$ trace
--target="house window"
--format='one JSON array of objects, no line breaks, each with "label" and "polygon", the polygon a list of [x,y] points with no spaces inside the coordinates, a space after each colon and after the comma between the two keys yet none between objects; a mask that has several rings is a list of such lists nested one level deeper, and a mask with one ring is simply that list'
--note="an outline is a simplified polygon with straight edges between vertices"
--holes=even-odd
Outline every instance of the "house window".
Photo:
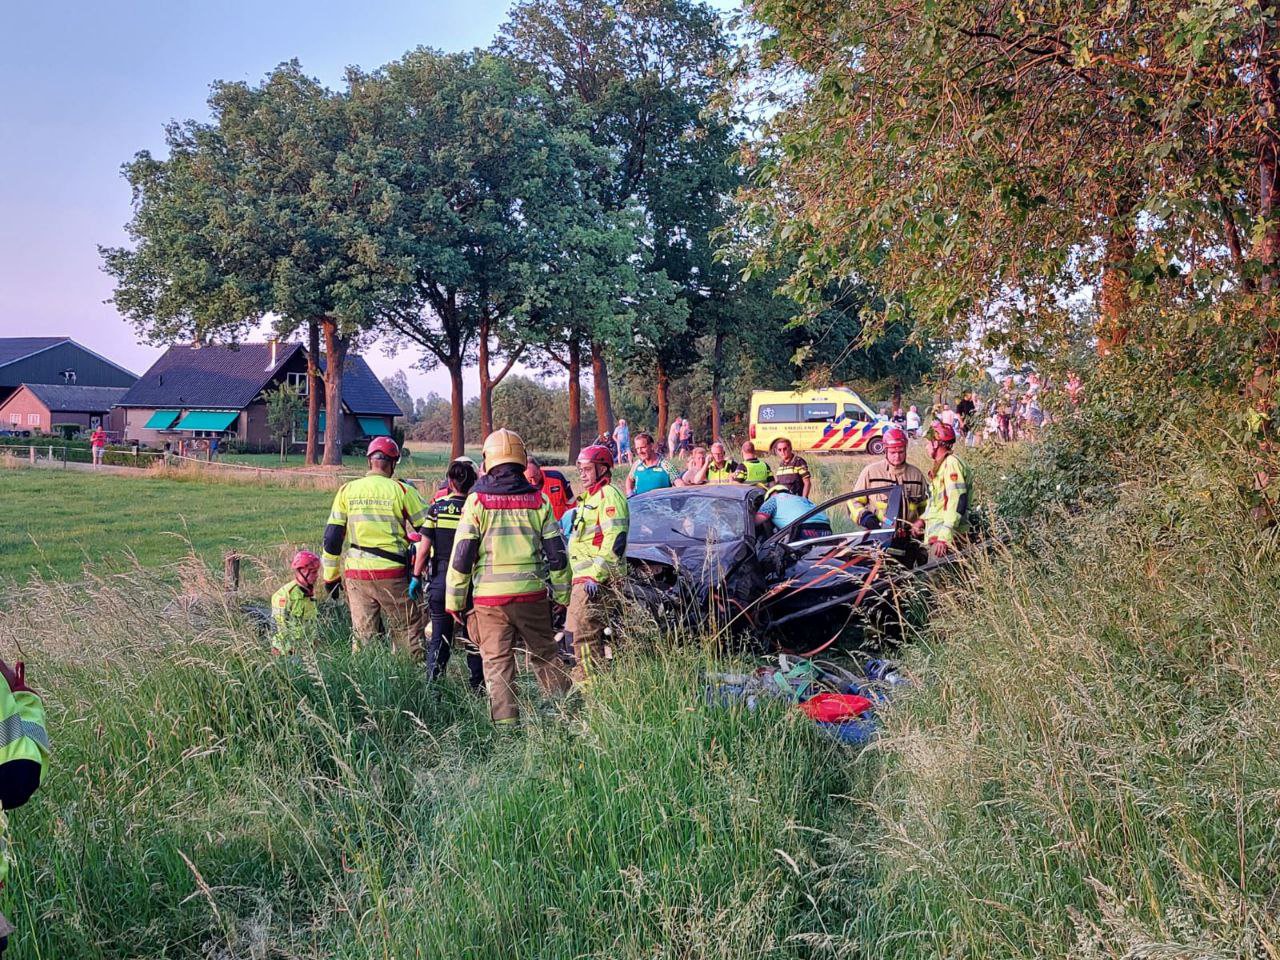
[{"label": "house window", "polygon": [[29,426],[39,426],[41,419],[40,414],[36,413],[29,413],[27,422]]},{"label": "house window", "polygon": [[297,391],[299,395],[304,397],[308,396],[309,390],[309,377],[307,373],[287,373],[287,383]]},{"label": "house window", "polygon": [[10,422],[12,425],[19,426],[21,425],[21,414],[17,412],[10,412]]}]

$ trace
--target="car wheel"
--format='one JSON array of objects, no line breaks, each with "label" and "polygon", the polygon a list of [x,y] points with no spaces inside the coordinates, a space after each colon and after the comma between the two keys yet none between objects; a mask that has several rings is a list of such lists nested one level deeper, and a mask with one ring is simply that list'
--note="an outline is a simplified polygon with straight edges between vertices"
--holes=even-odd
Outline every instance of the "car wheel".
[{"label": "car wheel", "polygon": [[874,437],[869,441],[866,449],[869,454],[877,457],[883,455],[885,447],[884,442],[882,437]]}]

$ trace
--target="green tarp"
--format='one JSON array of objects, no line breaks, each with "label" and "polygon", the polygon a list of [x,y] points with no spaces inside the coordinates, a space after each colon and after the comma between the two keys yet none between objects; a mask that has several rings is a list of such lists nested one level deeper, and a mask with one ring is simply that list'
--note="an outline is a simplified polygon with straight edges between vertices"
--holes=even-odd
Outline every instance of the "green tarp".
[{"label": "green tarp", "polygon": [[199,411],[189,411],[179,423],[177,429],[182,430],[219,432],[227,430],[240,414],[236,412]]},{"label": "green tarp", "polygon": [[144,429],[165,430],[170,428],[177,419],[179,415],[179,411],[175,410],[156,410],[144,425]]},{"label": "green tarp", "polygon": [[364,435],[368,437],[391,436],[391,431],[386,427],[385,422],[382,418],[374,417],[357,417],[358,423]]}]

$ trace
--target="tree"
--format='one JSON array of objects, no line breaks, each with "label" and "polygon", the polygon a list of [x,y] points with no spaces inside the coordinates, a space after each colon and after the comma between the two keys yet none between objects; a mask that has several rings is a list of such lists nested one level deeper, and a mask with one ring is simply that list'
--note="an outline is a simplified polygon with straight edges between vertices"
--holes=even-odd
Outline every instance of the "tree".
[{"label": "tree", "polygon": [[416,415],[417,405],[409,390],[406,376],[403,370],[399,370],[392,375],[381,380],[382,385],[404,413],[404,419],[412,423]]},{"label": "tree", "polygon": [[356,94],[376,112],[384,141],[378,163],[382,204],[395,237],[382,251],[403,281],[410,297],[387,312],[387,323],[403,337],[423,348],[428,360],[448,368],[453,386],[455,453],[462,450],[462,369],[473,356],[479,365],[482,430],[492,430],[492,392],[532,343],[542,340],[546,285],[580,232],[599,225],[592,198],[579,174],[580,156],[589,144],[579,142],[572,129],[555,123],[550,93],[537,77],[521,77],[504,58],[481,52],[445,55],[423,48],[362,81]]},{"label": "tree", "polygon": [[[712,234],[724,221],[728,198],[736,186],[736,171],[730,162],[737,148],[729,124],[706,111],[716,87],[715,66],[729,49],[716,13],[705,4],[683,0],[524,0],[514,8],[495,46],[545,77],[556,93],[559,109],[585,126],[593,142],[618,159],[615,166],[600,169],[603,207],[612,212],[635,210],[641,218],[641,240],[648,277],[640,280],[635,300],[613,317],[632,313],[643,328],[635,334],[608,318],[588,331],[598,429],[605,433],[613,427],[609,389],[608,352],[651,366],[664,417],[668,380],[698,361],[693,347],[704,320],[704,306],[726,288],[731,266],[716,263]],[[683,304],[671,310],[668,290]],[[656,308],[646,316],[639,304]]]},{"label": "tree", "polygon": [[266,391],[263,396],[266,406],[268,430],[271,436],[279,441],[280,446],[281,462],[285,461],[286,444],[296,425],[299,416],[304,410],[301,396],[296,387],[287,383],[279,383],[275,389]]},{"label": "tree", "polygon": [[[323,377],[327,410],[324,463],[341,464],[342,382],[345,361],[355,339],[375,326],[391,291],[380,264],[368,253],[379,248],[381,221],[361,161],[372,150],[373,130],[353,108],[351,94],[328,91],[293,62],[275,69],[261,85],[215,82],[209,102],[212,121],[173,123],[166,128],[167,159],[157,159],[145,150],[123,168],[134,194],[134,212],[127,229],[135,246],[102,250],[106,269],[116,281],[113,301],[148,342],[235,340],[245,336],[265,315],[274,315],[281,335],[312,323],[324,345]],[[310,403],[309,422],[317,412],[318,398]]]}]

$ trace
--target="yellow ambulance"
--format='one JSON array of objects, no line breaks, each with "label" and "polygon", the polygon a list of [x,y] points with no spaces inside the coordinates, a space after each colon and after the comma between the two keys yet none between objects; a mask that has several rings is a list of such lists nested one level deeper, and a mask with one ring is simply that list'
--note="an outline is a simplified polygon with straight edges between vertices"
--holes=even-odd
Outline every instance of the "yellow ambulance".
[{"label": "yellow ambulance", "polygon": [[843,386],[799,391],[752,391],[749,434],[759,451],[767,450],[775,439],[786,436],[797,451],[883,454],[883,433],[892,426],[890,420],[876,412],[854,391]]}]

